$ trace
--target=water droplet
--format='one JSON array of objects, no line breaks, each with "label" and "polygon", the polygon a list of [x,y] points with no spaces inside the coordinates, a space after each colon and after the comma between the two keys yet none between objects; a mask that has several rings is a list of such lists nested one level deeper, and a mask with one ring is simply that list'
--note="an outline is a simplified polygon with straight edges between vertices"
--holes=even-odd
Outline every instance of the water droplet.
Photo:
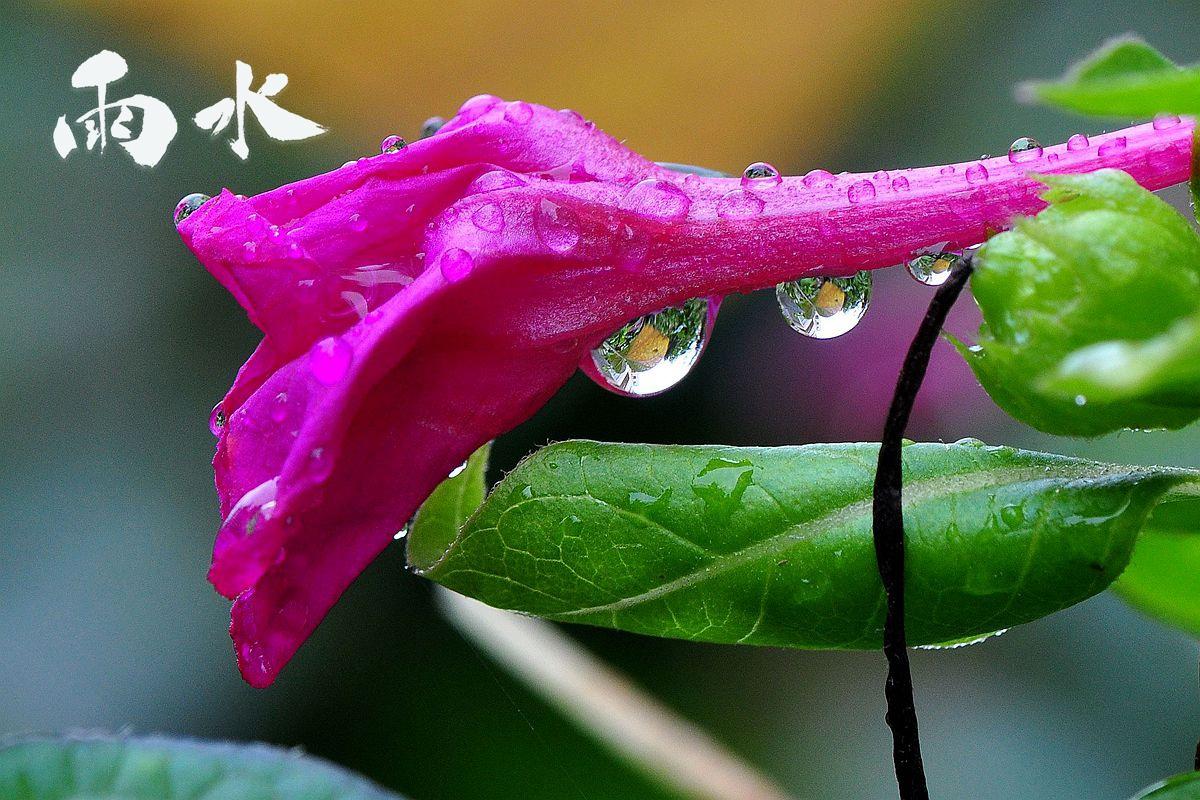
[{"label": "water droplet", "polygon": [[983,634],[979,636],[965,638],[961,640],[929,645],[918,645],[916,649],[933,651],[940,650],[952,650],[979,644],[994,638],[1004,635],[1008,629],[1002,629],[994,632]]},{"label": "water droplet", "polygon": [[358,213],[350,214],[349,223],[351,229],[356,232],[364,232],[368,226],[367,221]]},{"label": "water droplet", "polygon": [[650,396],[670,389],[688,374],[700,357],[709,337],[714,313],[712,301],[706,298],[694,298],[679,306],[673,306],[634,320],[621,327],[591,352],[591,359],[602,385],[615,392],[631,396]]},{"label": "water droplet", "polygon": [[891,184],[893,191],[908,191],[910,187],[908,179],[903,176],[898,176],[892,180]]},{"label": "water droplet", "polygon": [[1031,137],[1021,137],[1014,141],[1010,146],[1008,154],[1009,161],[1012,163],[1025,163],[1037,160],[1041,157],[1044,151],[1042,145],[1035,139]]},{"label": "water droplet", "polygon": [[1067,151],[1075,152],[1087,149],[1090,145],[1089,139],[1085,134],[1077,133],[1068,138],[1067,145]]},{"label": "water droplet", "polygon": [[744,169],[741,180],[743,187],[768,188],[780,185],[783,179],[777,168],[766,162],[754,162]]},{"label": "water droplet", "polygon": [[209,423],[210,432],[215,436],[219,436],[227,423],[227,419],[221,403],[217,403],[210,412]]},{"label": "water droplet", "polygon": [[850,203],[857,203],[866,202],[872,200],[876,197],[876,188],[872,182],[864,179],[856,182],[849,187],[847,191],[847,197]]},{"label": "water droplet", "polygon": [[174,222],[177,226],[198,209],[206,202],[211,199],[209,196],[201,193],[192,193],[182,198],[175,208],[173,216]]},{"label": "water droplet", "polygon": [[420,138],[424,139],[434,135],[446,124],[446,120],[439,116],[432,116],[421,125]]},{"label": "water droplet", "polygon": [[722,196],[717,205],[717,215],[726,219],[746,219],[758,216],[764,208],[764,201],[756,195],[743,189],[735,189]]},{"label": "water droplet", "polygon": [[880,170],[872,175],[872,180],[885,184],[889,181],[890,175],[886,170]]},{"label": "water droplet", "polygon": [[1152,124],[1155,130],[1161,130],[1170,128],[1179,124],[1181,120],[1179,116],[1171,114],[1163,114],[1155,117]]},{"label": "water droplet", "polygon": [[543,198],[540,202],[534,221],[536,232],[543,243],[550,249],[558,253],[567,253],[574,249],[580,240],[581,233],[577,217],[571,209],[557,204],[550,200]]},{"label": "water droplet", "polygon": [[1074,398],[1074,401],[1077,406],[1082,407],[1086,405],[1088,401],[1085,395],[1081,394],[1077,394]]},{"label": "water droplet", "polygon": [[532,118],[534,114],[534,109],[530,104],[522,101],[517,101],[510,103],[506,106],[504,117],[510,122],[518,124],[523,124],[529,122]]},{"label": "water droplet", "polygon": [[269,415],[272,421],[276,423],[281,423],[286,419],[288,412],[287,405],[288,397],[285,392],[280,392],[275,397],[270,410]]},{"label": "water droplet", "polygon": [[396,153],[408,146],[406,140],[402,137],[396,134],[392,134],[387,136],[381,141],[380,148],[382,154],[389,154]]},{"label": "water droplet", "polygon": [[439,261],[439,267],[444,278],[451,283],[459,281],[468,276],[474,267],[474,259],[469,253],[460,248],[450,248],[443,253]]},{"label": "water droplet", "polygon": [[981,163],[975,163],[966,168],[965,175],[966,179],[969,184],[976,185],[987,182],[989,178],[989,173],[985,165]]},{"label": "water droplet", "polygon": [[939,171],[939,175],[946,176],[954,174],[956,171],[956,167],[953,165],[945,165]]},{"label": "water droplet", "polygon": [[468,122],[478,118],[503,102],[500,98],[489,94],[481,94],[470,98],[462,104],[458,112],[458,117]]},{"label": "water droplet", "polygon": [[451,470],[448,475],[448,478],[454,478],[460,475],[468,467],[468,463],[469,462],[465,461]]},{"label": "water droplet", "polygon": [[1123,136],[1119,136],[1108,140],[1101,144],[1096,152],[1098,156],[1103,157],[1124,151],[1127,145],[1127,139]]},{"label": "water droplet", "polygon": [[906,265],[908,273],[920,283],[930,286],[938,286],[944,283],[950,275],[953,267],[961,258],[960,254],[950,251],[942,251],[939,247],[931,250],[916,254]]},{"label": "water droplet", "polygon": [[1047,155],[1047,161],[1052,164],[1057,163],[1060,159],[1060,154],[1053,152]]},{"label": "water droplet", "polygon": [[983,441],[973,437],[965,437],[953,442],[954,445],[961,446],[965,446],[975,448],[983,448],[986,446]]},{"label": "water droplet", "polygon": [[318,382],[327,385],[336,384],[346,376],[353,358],[353,348],[339,337],[329,337],[318,342],[309,355],[309,369]]},{"label": "water droplet", "polygon": [[646,179],[633,186],[621,201],[620,207],[634,212],[667,220],[675,220],[686,216],[691,206],[691,200],[683,190],[674,184],[667,181],[656,179]]},{"label": "water droplet", "polygon": [[832,187],[836,181],[835,175],[823,169],[814,169],[807,173],[802,179],[802,183],[804,187],[809,189],[828,188]]},{"label": "water droplet", "polygon": [[1010,529],[1017,529],[1022,527],[1025,521],[1024,510],[1022,506],[1017,504],[1003,506],[1000,510],[1000,517],[1002,522]]},{"label": "water droplet", "polygon": [[257,529],[263,522],[272,519],[276,506],[278,476],[262,483],[246,492],[233,507],[223,521],[222,532],[232,533],[239,538],[253,536]]},{"label": "water droplet", "polygon": [[776,288],[776,296],[785,320],[796,331],[811,338],[826,339],[837,337],[853,329],[863,317],[869,305],[873,277],[869,271],[861,271],[850,277],[810,277],[779,284]]},{"label": "water droplet", "polygon": [[498,232],[504,229],[505,225],[503,212],[500,206],[494,203],[485,203],[477,208],[471,215],[472,224],[481,230],[489,232]]}]

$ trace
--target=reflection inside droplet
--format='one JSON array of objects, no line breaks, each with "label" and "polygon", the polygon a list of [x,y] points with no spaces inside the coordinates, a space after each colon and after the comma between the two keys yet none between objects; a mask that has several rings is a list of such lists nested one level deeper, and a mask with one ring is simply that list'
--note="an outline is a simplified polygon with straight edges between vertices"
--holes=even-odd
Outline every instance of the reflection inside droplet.
[{"label": "reflection inside droplet", "polygon": [[694,298],[679,306],[673,306],[634,320],[621,327],[590,353],[595,370],[594,380],[616,393],[634,396],[649,396],[665,391],[678,383],[688,374],[700,357],[709,336],[716,305],[708,298]]},{"label": "reflection inside droplet", "polygon": [[776,296],[785,320],[797,332],[815,339],[829,339],[845,334],[856,326],[866,312],[870,302],[872,279],[870,271],[861,271],[850,277],[810,277],[779,284],[776,288]]}]

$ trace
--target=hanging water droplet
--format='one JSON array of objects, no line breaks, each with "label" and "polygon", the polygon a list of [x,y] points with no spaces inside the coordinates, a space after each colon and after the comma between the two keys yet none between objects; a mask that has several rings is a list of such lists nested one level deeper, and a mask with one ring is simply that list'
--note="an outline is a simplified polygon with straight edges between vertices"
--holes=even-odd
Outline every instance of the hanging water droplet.
[{"label": "hanging water droplet", "polygon": [[1014,141],[1010,146],[1008,154],[1010,163],[1025,163],[1036,160],[1041,157],[1044,151],[1042,145],[1035,139],[1031,137],[1021,137]]},{"label": "hanging water droplet", "polygon": [[398,152],[407,146],[406,140],[402,137],[395,134],[386,136],[381,142],[380,149],[382,154],[389,154]]},{"label": "hanging water droplet", "polygon": [[1089,139],[1085,134],[1077,133],[1068,138],[1067,145],[1067,151],[1075,152],[1087,149],[1090,145]]},{"label": "hanging water droplet", "polygon": [[776,296],[785,320],[797,332],[815,339],[829,339],[842,335],[854,328],[862,318],[870,303],[872,276],[869,271],[861,271],[850,277],[810,277],[779,284],[776,288]]},{"label": "hanging water droplet", "polygon": [[950,275],[953,267],[961,258],[960,254],[950,251],[942,251],[939,247],[931,250],[916,254],[906,265],[908,273],[920,283],[930,286],[938,286],[944,283]]},{"label": "hanging water droplet", "polygon": [[745,168],[742,174],[742,186],[747,187],[773,187],[779,185],[782,181],[782,176],[777,168],[766,162],[754,162]]},{"label": "hanging water droplet", "polygon": [[182,198],[175,208],[173,216],[174,222],[177,227],[180,224],[188,217],[197,210],[206,202],[211,199],[209,196],[201,193],[192,193]]},{"label": "hanging water droplet", "polygon": [[698,360],[708,340],[715,311],[712,301],[707,298],[694,298],[679,306],[673,306],[634,320],[621,327],[590,353],[596,374],[593,378],[604,387],[621,394],[642,397],[660,393],[674,386],[686,376]]},{"label": "hanging water droplet", "polygon": [[228,422],[221,403],[217,403],[213,408],[210,414],[209,421],[209,428],[211,433],[215,436],[219,436],[226,423]]}]

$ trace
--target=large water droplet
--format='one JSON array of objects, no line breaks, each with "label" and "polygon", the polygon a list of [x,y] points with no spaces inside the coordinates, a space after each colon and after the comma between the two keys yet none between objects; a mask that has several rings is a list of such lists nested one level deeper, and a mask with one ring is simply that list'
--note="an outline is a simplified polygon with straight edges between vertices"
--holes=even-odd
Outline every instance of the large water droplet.
[{"label": "large water droplet", "polygon": [[873,278],[869,271],[861,271],[850,277],[810,277],[779,284],[776,288],[776,295],[785,320],[796,331],[811,338],[826,339],[837,337],[853,329],[863,317],[869,305]]},{"label": "large water droplet", "polygon": [[1043,153],[1043,147],[1037,140],[1031,137],[1021,137],[1014,141],[1010,146],[1008,154],[1010,163],[1025,163],[1034,161],[1041,157]]},{"label": "large water droplet", "polygon": [[567,253],[574,249],[580,240],[581,232],[577,216],[571,209],[557,204],[543,197],[535,214],[534,224],[536,233],[546,246],[557,253]]},{"label": "large water droplet", "polygon": [[395,134],[386,136],[381,142],[380,149],[382,154],[389,154],[396,153],[408,146],[406,140],[402,137]]},{"label": "large water droplet", "polygon": [[782,176],[777,168],[766,162],[755,162],[746,167],[742,174],[742,183],[743,187],[767,188],[779,185],[782,181]]},{"label": "large water droplet", "polygon": [[944,283],[950,275],[953,267],[961,258],[960,254],[935,248],[924,252],[917,253],[906,265],[908,273],[920,283],[930,286],[938,286]]},{"label": "large water droplet", "polygon": [[802,183],[804,187],[809,189],[828,188],[832,187],[836,181],[836,177],[828,171],[823,169],[814,169],[807,173],[802,179]]},{"label": "large water droplet", "polygon": [[504,229],[505,225],[503,211],[499,205],[494,203],[485,203],[477,208],[471,215],[472,224],[479,229],[488,232],[498,232]]},{"label": "large water droplet", "polygon": [[1125,136],[1119,136],[1108,140],[1101,144],[1096,152],[1098,156],[1103,157],[1111,155],[1125,150],[1127,146],[1127,140]]},{"label": "large water droplet", "polygon": [[1090,145],[1089,139],[1085,134],[1077,133],[1068,138],[1067,145],[1067,151],[1076,152],[1087,149]]},{"label": "large water droplet", "polygon": [[222,528],[223,533],[228,532],[240,538],[253,536],[260,525],[273,517],[277,505],[278,477],[274,477],[247,491],[237,502],[223,521]]},{"label": "large water droplet", "polygon": [[877,193],[875,185],[869,180],[864,179],[856,182],[849,187],[847,191],[847,197],[850,203],[857,203],[866,202],[874,199]]},{"label": "large water droplet", "polygon": [[1179,116],[1172,114],[1164,114],[1154,117],[1152,125],[1155,130],[1162,130],[1171,128],[1179,124],[1181,120]]},{"label": "large water droplet", "polygon": [[349,370],[353,355],[353,348],[339,337],[329,337],[317,343],[309,357],[309,367],[314,377],[319,382],[326,385],[336,384],[344,378]]},{"label": "large water droplet", "polygon": [[173,216],[174,222],[177,226],[198,209],[206,202],[211,199],[209,196],[201,193],[192,193],[181,199],[175,208]]},{"label": "large water droplet", "polygon": [[529,122],[532,118],[534,114],[534,109],[530,104],[523,101],[515,101],[507,105],[504,116],[507,121],[518,124],[523,124]]},{"label": "large water droplet", "polygon": [[706,298],[694,298],[679,306],[673,306],[634,320],[621,327],[590,353],[600,384],[617,393],[632,396],[649,396],[663,392],[679,383],[690,371],[700,357],[710,333],[714,310],[712,301]]}]

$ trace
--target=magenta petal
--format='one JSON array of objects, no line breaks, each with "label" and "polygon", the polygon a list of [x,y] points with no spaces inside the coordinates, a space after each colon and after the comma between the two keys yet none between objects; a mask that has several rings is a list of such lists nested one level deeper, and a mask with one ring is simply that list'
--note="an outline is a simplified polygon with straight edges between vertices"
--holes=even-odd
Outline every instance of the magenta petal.
[{"label": "magenta petal", "polygon": [[1162,131],[1146,125],[1094,138],[1087,149],[1052,147],[1032,163],[1013,164],[1007,159],[872,175],[816,175],[763,183],[681,175],[653,165],[572,113],[484,96],[473,99],[434,137],[250,199],[222,193],[184,221],[180,233],[208,269],[232,292],[266,336],[222,403],[227,418],[213,463],[224,522],[216,540],[210,578],[219,592],[234,598],[231,629],[243,675],[253,686],[267,686],[358,573],[387,545],[433,488],[477,447],[528,418],[555,392],[601,339],[631,318],[697,297],[755,289],[808,274],[842,274],[899,263],[919,248],[942,242],[962,248],[1042,206],[1040,185],[1027,174],[1121,167],[1152,189],[1188,179],[1192,121]]}]

